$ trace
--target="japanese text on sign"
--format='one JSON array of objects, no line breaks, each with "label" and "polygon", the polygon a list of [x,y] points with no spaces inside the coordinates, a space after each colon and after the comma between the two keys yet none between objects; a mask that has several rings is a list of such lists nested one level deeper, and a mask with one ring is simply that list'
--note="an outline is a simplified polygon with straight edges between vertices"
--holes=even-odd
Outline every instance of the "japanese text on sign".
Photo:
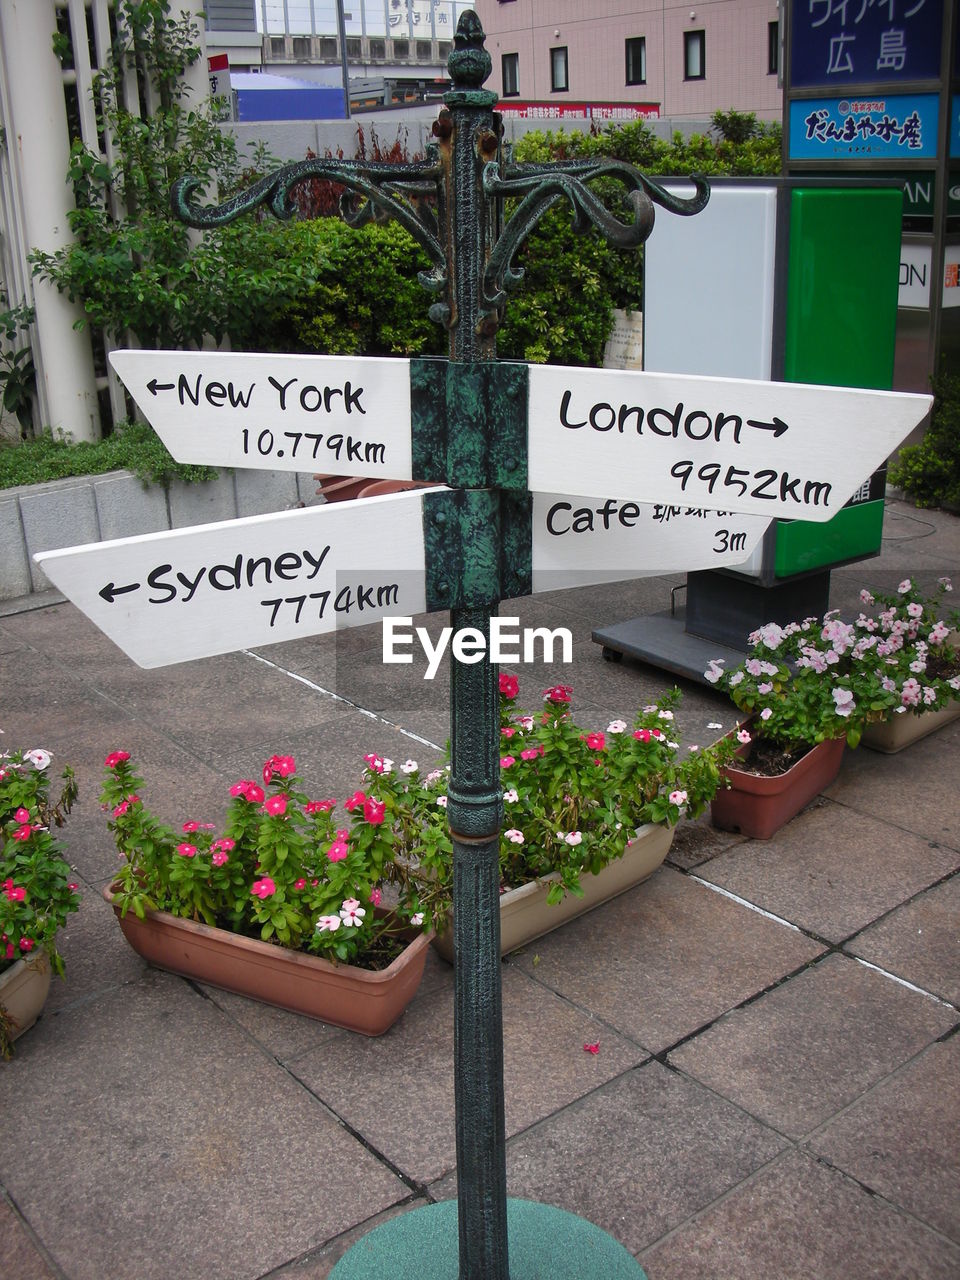
[{"label": "japanese text on sign", "polygon": [[860,157],[899,158],[935,157],[937,144],[938,100],[936,94],[831,99],[793,100],[790,105],[790,159],[854,158]]},{"label": "japanese text on sign", "polygon": [[798,0],[793,7],[791,78],[793,87],[903,81],[938,77],[939,71],[942,6],[939,0]]}]

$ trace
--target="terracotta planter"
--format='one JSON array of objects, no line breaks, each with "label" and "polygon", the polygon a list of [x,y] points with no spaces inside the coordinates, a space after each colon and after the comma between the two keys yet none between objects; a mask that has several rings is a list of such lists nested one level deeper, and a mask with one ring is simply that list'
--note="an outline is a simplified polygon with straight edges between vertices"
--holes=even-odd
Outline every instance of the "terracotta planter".
[{"label": "terracotta planter", "polygon": [[46,1001],[51,981],[51,967],[47,953],[40,951],[29,957],[20,960],[0,975],[0,1005],[9,1021],[11,1029],[11,1037],[14,1041],[35,1023]]},{"label": "terracotta planter", "polygon": [[860,744],[880,752],[895,753],[950,723],[960,717],[960,700],[956,700],[938,711],[927,711],[917,715],[909,712],[893,715],[889,720],[868,724],[863,733]]},{"label": "terracotta planter", "polygon": [[122,919],[110,885],[102,893],[113,907],[125,937],[137,953],[157,967],[338,1026],[372,1036],[383,1034],[400,1016],[417,991],[422,977],[431,935],[418,933],[389,968],[376,972],[328,960],[161,912],[149,911],[142,921],[131,910]]},{"label": "terracotta planter", "polygon": [[714,826],[724,830],[731,830],[756,839],[768,839],[832,782],[838,775],[846,743],[844,738],[819,743],[782,775],[765,777],[730,768],[724,771],[731,784],[731,788],[718,791],[711,804],[711,820]]},{"label": "terracotta planter", "polygon": [[[551,905],[546,902],[548,887],[560,877],[555,874],[508,891],[500,896],[501,956],[506,954],[555,929],[647,879],[663,862],[673,840],[673,829],[655,825],[646,825],[638,830],[637,836],[627,847],[622,858],[609,862],[597,875],[587,874],[582,877],[583,898],[567,894],[559,904]],[[434,939],[434,946],[448,962],[453,963],[453,934],[452,925]]]}]

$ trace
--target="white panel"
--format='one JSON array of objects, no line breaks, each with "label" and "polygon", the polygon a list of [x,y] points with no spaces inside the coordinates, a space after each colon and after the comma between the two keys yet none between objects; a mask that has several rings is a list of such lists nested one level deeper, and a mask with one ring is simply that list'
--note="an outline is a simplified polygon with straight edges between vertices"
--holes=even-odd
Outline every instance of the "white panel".
[{"label": "white panel", "polygon": [[111,364],[173,456],[183,462],[219,466],[357,475],[399,480],[412,479],[409,360],[308,355],[123,350],[110,353]]},{"label": "white panel", "polygon": [[602,582],[609,582],[673,571],[736,566],[757,546],[770,521],[761,517],[680,506],[540,493],[534,495],[532,529],[532,589],[534,593]]},{"label": "white panel", "polygon": [[813,385],[554,366],[529,367],[528,450],[528,485],[533,492],[556,493],[573,487],[585,495],[688,505],[818,521],[829,520],[904,438],[923,421],[932,402],[929,396]]},{"label": "white panel", "polygon": [[[658,210],[654,229],[645,247],[644,290],[644,366],[647,370],[769,380],[771,376],[776,215],[776,192],[773,187],[714,188],[704,212],[691,217],[674,216]],[[674,194],[688,195],[692,190],[687,183],[664,183]]]},{"label": "white panel", "polygon": [[364,625],[390,615],[414,615],[426,610],[422,516],[424,494],[434,490],[417,490],[354,502],[345,502],[43,553],[34,557],[54,584],[141,667],[149,668],[332,631],[338,627]]}]

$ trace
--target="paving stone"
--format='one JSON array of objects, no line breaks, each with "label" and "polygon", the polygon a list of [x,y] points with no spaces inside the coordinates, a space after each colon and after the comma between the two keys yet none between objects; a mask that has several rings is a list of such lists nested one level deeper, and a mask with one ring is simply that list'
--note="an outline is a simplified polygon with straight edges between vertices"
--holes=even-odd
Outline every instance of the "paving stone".
[{"label": "paving stone", "polygon": [[840,1110],[958,1023],[957,1015],[944,1006],[846,957],[830,955],[747,1006],[730,1013],[670,1054],[669,1062],[743,1107],[746,1111],[793,1138],[799,1138]]},{"label": "paving stone", "polygon": [[4,1197],[0,1195],[0,1239],[3,1243],[2,1249],[4,1266],[9,1276],[22,1280],[58,1280],[23,1221]]},{"label": "paving stone", "polygon": [[954,875],[949,880],[921,894],[854,938],[845,949],[960,1007],[960,876]]},{"label": "paving stone", "polygon": [[694,821],[685,821],[678,823],[667,859],[668,864],[683,870],[688,870],[701,866],[727,849],[743,842],[745,838],[737,833],[721,831],[710,824],[709,810]]},{"label": "paving stone", "polygon": [[366,1235],[384,1222],[402,1213],[424,1207],[428,1202],[423,1199],[414,1199],[403,1205],[392,1208],[361,1224],[320,1249],[310,1253],[273,1273],[270,1280],[326,1280],[333,1268],[343,1255]]},{"label": "paving stone", "polygon": [[840,942],[960,866],[960,852],[941,846],[842,805],[832,803],[803,812],[768,841],[749,841],[714,858],[700,873],[703,878],[792,923],[834,942]]},{"label": "paving stone", "polygon": [[[577,1103],[507,1143],[508,1195],[539,1201],[576,1213],[609,1233],[634,1254],[738,1184],[782,1150],[785,1141],[729,1103],[653,1061],[591,1093]],[[453,1178],[430,1188],[432,1197],[440,1200],[456,1194]]]},{"label": "paving stone", "polygon": [[960,1250],[944,1238],[839,1173],[802,1154],[790,1151],[698,1217],[686,1221],[670,1238],[643,1253],[640,1260],[650,1280],[690,1280],[694,1277],[752,1280],[765,1276],[783,1280],[953,1280],[960,1271]]},{"label": "paving stone", "polygon": [[827,792],[831,798],[863,815],[887,821],[905,832],[960,849],[960,798],[952,772],[943,765],[960,747],[960,721],[953,722],[895,755],[887,755],[864,748],[847,754],[841,774]]},{"label": "paving stone", "polygon": [[658,1053],[813,959],[823,948],[797,931],[763,917],[665,866],[647,881],[539,941],[515,961],[540,983],[598,1016],[616,1030]]},{"label": "paving stone", "polygon": [[871,1189],[960,1244],[960,1118],[960,1036],[954,1036],[929,1048],[918,1058],[878,1086],[807,1142],[812,1150]]},{"label": "paving stone", "polygon": [[[364,1218],[408,1197],[409,1190],[339,1125],[309,1094],[181,979],[150,970],[143,979],[34,1028],[0,1076],[0,1104],[5,1118],[0,1180],[70,1280],[167,1280],[171,1277],[250,1280],[342,1233]],[[27,1089],[43,1106],[21,1105]]]},{"label": "paving stone", "polygon": [[[438,1177],[455,1166],[455,1137],[453,1082],[453,986],[439,989],[414,1002],[388,1034],[371,1042],[331,1029],[323,1046],[294,1060],[290,1069],[343,1119],[409,1177],[421,1183]],[[587,1015],[552,996],[509,965],[503,969],[504,1082],[507,1134],[518,1132],[641,1061],[645,1053],[600,1027]],[[597,1056],[584,1051],[583,1044],[599,1039],[602,1046]]]}]

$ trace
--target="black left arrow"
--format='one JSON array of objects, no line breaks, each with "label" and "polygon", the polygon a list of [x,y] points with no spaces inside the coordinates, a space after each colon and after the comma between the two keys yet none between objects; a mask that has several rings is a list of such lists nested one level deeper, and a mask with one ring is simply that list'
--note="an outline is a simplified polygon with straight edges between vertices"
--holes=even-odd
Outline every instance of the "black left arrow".
[{"label": "black left arrow", "polygon": [[766,430],[773,431],[775,438],[779,437],[785,433],[789,428],[787,423],[775,414],[772,422],[753,420],[747,420],[747,425],[757,428]]},{"label": "black left arrow", "polygon": [[112,604],[117,596],[139,589],[140,583],[135,583],[117,587],[113,582],[110,582],[97,593],[107,602]]},{"label": "black left arrow", "polygon": [[153,396],[157,395],[159,391],[174,389],[176,383],[164,384],[159,383],[155,377],[147,383],[147,388]]}]

